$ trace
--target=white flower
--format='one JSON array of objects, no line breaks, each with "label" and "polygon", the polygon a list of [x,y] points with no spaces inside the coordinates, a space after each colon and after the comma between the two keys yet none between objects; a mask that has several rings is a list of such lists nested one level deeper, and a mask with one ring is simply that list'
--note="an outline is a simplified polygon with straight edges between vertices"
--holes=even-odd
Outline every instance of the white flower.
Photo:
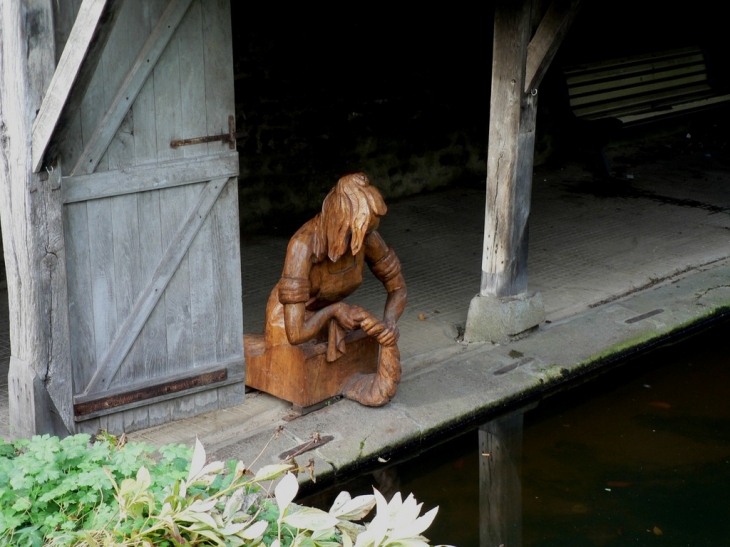
[{"label": "white flower", "polygon": [[355,547],[386,547],[390,546],[409,547],[428,547],[427,540],[421,535],[432,523],[438,511],[438,506],[422,516],[419,516],[423,504],[418,504],[411,493],[403,502],[400,493],[396,493],[388,504],[380,492],[374,489],[377,512],[375,517],[366,527],[366,531],[358,536]]}]

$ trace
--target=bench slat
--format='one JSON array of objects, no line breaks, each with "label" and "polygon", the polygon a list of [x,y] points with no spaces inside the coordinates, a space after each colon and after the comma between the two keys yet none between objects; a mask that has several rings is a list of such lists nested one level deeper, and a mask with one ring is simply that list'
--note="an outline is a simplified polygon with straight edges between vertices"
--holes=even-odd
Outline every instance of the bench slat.
[{"label": "bench slat", "polygon": [[684,48],[567,67],[564,71],[568,88],[569,104],[577,117],[589,120],[612,118],[620,120],[625,124],[641,123],[656,118],[678,114],[727,102],[728,95],[720,95],[710,85],[706,60],[701,48],[692,46]]},{"label": "bench slat", "polygon": [[596,103],[619,102],[627,98],[635,98],[640,101],[643,96],[648,96],[656,92],[665,94],[661,96],[670,96],[679,97],[695,91],[699,86],[703,86],[703,89],[711,89],[708,83],[706,74],[701,74],[679,80],[659,82],[628,88],[617,89],[585,96],[578,97],[571,99],[570,103],[573,108]]},{"label": "bench slat", "polygon": [[591,63],[586,63],[565,67],[563,71],[567,78],[590,71],[609,70],[613,67],[622,68],[636,63],[649,62],[661,62],[662,60],[669,59],[691,55],[703,55],[701,48],[693,46],[660,52],[656,52],[640,55],[617,58]]},{"label": "bench slat", "polygon": [[694,88],[686,88],[681,100],[678,100],[677,95],[671,91],[658,92],[639,97],[628,97],[623,100],[606,103],[596,103],[574,109],[575,115],[581,118],[596,119],[619,116],[633,112],[640,112],[655,109],[667,109],[670,105],[686,103],[713,95],[712,89],[705,85],[701,85]]},{"label": "bench slat", "polygon": [[693,82],[700,81],[695,78],[699,75],[702,80],[707,80],[707,75],[706,66],[703,64],[690,67],[685,67],[658,72],[650,72],[631,77],[619,78],[612,80],[571,87],[569,90],[569,96],[574,97],[585,95],[589,95],[593,96],[605,92],[617,89],[626,89],[629,91],[636,88],[638,93],[642,92],[640,86],[646,85],[652,82],[656,82],[659,86],[664,85],[668,82],[676,82],[679,84],[684,81]]},{"label": "bench slat", "polygon": [[678,105],[674,105],[668,110],[656,112],[649,112],[625,116],[619,118],[624,124],[635,124],[652,119],[658,116],[668,116],[681,113],[688,110],[708,108],[712,106],[721,104],[726,102],[730,102],[730,94],[705,98],[691,103],[686,103]]}]

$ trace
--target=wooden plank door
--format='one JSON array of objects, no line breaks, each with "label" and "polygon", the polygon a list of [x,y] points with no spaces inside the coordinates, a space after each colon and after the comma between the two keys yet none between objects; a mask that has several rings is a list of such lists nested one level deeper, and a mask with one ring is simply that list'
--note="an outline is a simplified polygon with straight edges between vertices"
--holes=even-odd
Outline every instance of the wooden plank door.
[{"label": "wooden plank door", "polygon": [[232,44],[229,0],[137,0],[124,2],[81,105],[71,116],[61,147],[62,189],[67,265],[75,421],[79,431],[130,431],[242,402],[244,371],[237,177],[239,155],[224,141],[172,148],[172,140],[227,133],[234,110]]}]

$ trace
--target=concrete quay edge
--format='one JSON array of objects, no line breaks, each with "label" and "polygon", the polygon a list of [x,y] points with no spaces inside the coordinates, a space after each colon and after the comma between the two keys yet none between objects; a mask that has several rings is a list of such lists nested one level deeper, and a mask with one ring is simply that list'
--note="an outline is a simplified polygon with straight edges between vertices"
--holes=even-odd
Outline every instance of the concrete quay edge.
[{"label": "concrete quay edge", "polygon": [[[305,446],[315,433],[332,441],[294,457],[300,467],[313,460],[318,485],[346,479],[360,471],[391,465],[479,424],[504,411],[550,395],[588,374],[599,375],[623,359],[669,342],[730,314],[730,258],[678,275],[652,287],[591,309],[554,323],[544,324],[523,338],[501,345],[474,343],[466,345],[441,360],[406,373],[394,399],[385,407],[369,408],[344,400],[291,421],[283,420],[286,405],[282,404],[265,420],[258,420],[256,428],[220,435],[211,443],[202,438],[210,459],[240,459],[254,469],[279,461],[281,454]],[[298,477],[304,489],[313,487],[310,476],[305,472]],[[274,432],[278,426],[284,427],[274,440]]]}]

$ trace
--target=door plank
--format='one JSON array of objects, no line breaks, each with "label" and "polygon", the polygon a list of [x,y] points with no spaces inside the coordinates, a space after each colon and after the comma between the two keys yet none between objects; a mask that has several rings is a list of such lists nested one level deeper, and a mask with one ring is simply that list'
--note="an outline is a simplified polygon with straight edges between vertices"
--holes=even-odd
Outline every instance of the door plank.
[{"label": "door plank", "polygon": [[[162,231],[160,213],[160,191],[155,191],[140,193],[138,197],[139,217],[145,220],[141,227],[140,246],[140,276],[144,279],[151,279],[163,250]],[[166,340],[165,307],[157,305],[152,311],[141,333],[141,365],[151,377],[156,377],[166,372],[167,356],[167,346],[162,341]]]},{"label": "door plank", "polygon": [[[129,41],[129,34],[130,28],[134,23],[134,12],[140,10],[142,2],[125,2],[102,56],[101,67],[104,74],[104,105],[110,105],[123,82],[124,78],[141,47],[140,43]],[[103,162],[111,170],[119,169],[133,164],[134,154],[132,116],[131,107],[126,113],[119,127],[104,153],[106,157]]]},{"label": "door plank", "polygon": [[89,139],[86,140],[84,150],[71,171],[72,175],[92,173],[95,169],[104,152],[115,135],[127,112],[168,44],[189,6],[192,0],[171,0],[133,64],[126,76],[123,83],[106,112],[95,128]]},{"label": "door plank", "polygon": [[[205,39],[205,71],[207,123],[208,135],[220,134],[228,132],[228,115],[234,114],[235,108],[233,73],[232,30],[230,16],[230,0],[206,0],[206,8],[203,14],[203,31]],[[208,144],[208,151],[212,154],[219,153],[225,145],[214,142]]]},{"label": "door plank", "polygon": [[64,225],[69,303],[69,321],[71,356],[75,388],[75,392],[90,381],[96,368],[95,348],[91,280],[87,203],[77,203],[65,207]]},{"label": "door plank", "polygon": [[214,235],[212,253],[213,257],[226,257],[226,259],[217,259],[212,262],[215,268],[214,283],[215,333],[216,355],[220,361],[243,355],[242,293],[238,201],[237,197],[238,183],[237,178],[230,178],[223,194],[213,210],[212,224]]},{"label": "door plank", "polygon": [[[192,364],[192,323],[190,315],[190,293],[189,248],[186,253],[182,258],[177,269],[166,288],[163,296],[166,337],[164,343],[166,343],[167,359],[165,365],[164,374],[169,374],[178,370],[190,368]],[[194,198],[191,202],[192,193],[186,192],[189,187],[172,189],[161,192],[161,225],[163,245],[173,240],[180,227],[184,222],[185,212],[191,203],[196,203]],[[200,185],[194,185],[193,189],[200,193]]]},{"label": "door plank", "polygon": [[[136,300],[144,287],[144,280],[148,279],[141,276],[140,249],[140,220],[138,216],[138,195],[131,194],[113,198],[112,216],[114,255],[115,291],[117,316],[119,323],[130,315]],[[128,383],[134,380],[136,375],[140,374],[145,375],[149,373],[143,369],[137,370],[133,367],[122,366],[114,382]],[[140,349],[136,343],[130,350],[125,360],[135,362]]]},{"label": "door plank", "polygon": [[201,193],[196,204],[191,210],[186,221],[163,255],[153,277],[135,304],[133,312],[129,315],[119,330],[108,351],[100,362],[98,369],[84,392],[86,394],[106,389],[141,330],[147,318],[156,305],[194,238],[225,186],[226,179],[211,180]]},{"label": "door plank", "polygon": [[91,43],[97,31],[97,26],[106,6],[107,0],[84,0],[75,21],[41,105],[39,112],[33,124],[32,133],[32,164],[33,172],[37,173],[40,169],[44,154],[49,143]]},{"label": "door plank", "polygon": [[219,156],[207,156],[199,158],[174,160],[173,161],[127,168],[122,171],[108,171],[86,175],[64,177],[62,181],[62,199],[65,204],[84,201],[186,185],[221,178],[227,178],[238,174],[239,165],[237,152]]},{"label": "door plank", "polygon": [[108,351],[117,330],[117,323],[116,300],[114,296],[116,283],[114,270],[113,241],[113,231],[110,220],[112,216],[111,197],[87,203],[91,276],[91,288],[95,339],[96,363]]}]

